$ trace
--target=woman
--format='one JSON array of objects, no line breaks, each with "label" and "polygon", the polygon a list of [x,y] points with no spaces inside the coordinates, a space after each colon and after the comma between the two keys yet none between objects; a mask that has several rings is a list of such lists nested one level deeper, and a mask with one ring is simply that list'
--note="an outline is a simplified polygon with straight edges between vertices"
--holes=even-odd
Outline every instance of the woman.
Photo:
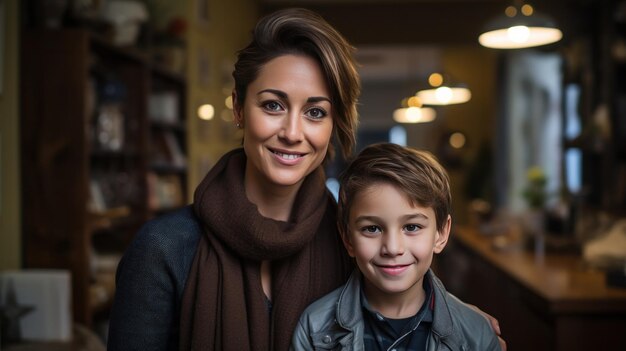
[{"label": "woman", "polygon": [[233,75],[236,83],[233,94],[235,122],[244,131],[243,148],[231,151],[221,158],[196,189],[192,206],[147,223],[126,252],[118,268],[116,296],[112,310],[108,344],[108,349],[183,350],[287,350],[299,315],[308,304],[342,284],[352,269],[336,230],[336,204],[326,188],[322,165],[333,153],[331,139],[336,139],[344,156],[350,155],[354,146],[357,122],[356,103],[361,89],[351,48],[344,38],[319,16],[307,10],[291,9],[277,12],[262,19],[254,29],[252,42],[239,52]]},{"label": "woman", "polygon": [[353,49],[334,29],[318,16],[308,11],[293,9],[279,12],[262,19],[255,28],[252,42],[239,52],[233,75],[236,83],[233,95],[236,124],[244,131],[243,148],[229,152],[216,164],[195,191],[193,206],[150,222],[142,229],[126,253],[118,269],[116,297],[112,311],[108,344],[109,349],[181,349],[286,350],[299,315],[309,303],[340,285],[349,276],[350,262],[341,245],[336,229],[335,203],[326,189],[322,163],[332,152],[331,138],[336,137],[343,155],[349,156],[354,146],[357,122],[356,103],[361,88],[352,55]]}]

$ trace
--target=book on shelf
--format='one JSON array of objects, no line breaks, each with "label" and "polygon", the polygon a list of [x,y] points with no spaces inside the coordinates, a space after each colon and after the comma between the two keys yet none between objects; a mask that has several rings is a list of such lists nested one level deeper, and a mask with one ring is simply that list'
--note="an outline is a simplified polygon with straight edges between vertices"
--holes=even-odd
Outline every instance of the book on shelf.
[{"label": "book on shelf", "polygon": [[184,201],[183,188],[180,176],[175,174],[159,175],[151,171],[148,175],[149,196],[148,199],[149,208],[152,210],[161,210],[175,208],[184,205]]},{"label": "book on shelf", "polygon": [[185,154],[183,152],[178,141],[175,136],[172,132],[165,132],[164,137],[169,151],[170,159],[173,165],[177,167],[185,167],[187,163]]},{"label": "book on shelf", "polygon": [[163,91],[161,92],[155,92],[150,95],[148,108],[149,116],[152,121],[171,124],[176,124],[179,120],[179,94],[173,91]]},{"label": "book on shelf", "polygon": [[90,212],[97,213],[104,212],[107,208],[103,193],[99,183],[96,179],[90,179],[90,188],[89,196],[88,209]]},{"label": "book on shelf", "polygon": [[152,163],[159,166],[166,165],[178,168],[184,168],[187,164],[187,160],[178,140],[172,131],[158,131],[153,133],[152,142],[151,155]]}]

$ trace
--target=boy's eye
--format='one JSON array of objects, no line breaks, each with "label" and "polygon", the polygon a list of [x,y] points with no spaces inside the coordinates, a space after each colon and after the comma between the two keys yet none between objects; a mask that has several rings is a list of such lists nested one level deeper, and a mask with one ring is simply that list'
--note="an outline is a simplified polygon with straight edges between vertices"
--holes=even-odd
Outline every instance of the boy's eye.
[{"label": "boy's eye", "polygon": [[421,229],[422,228],[418,225],[414,224],[409,224],[405,226],[405,231],[410,232],[415,232]]},{"label": "boy's eye", "polygon": [[311,118],[314,119],[319,119],[324,117],[328,114],[327,113],[325,110],[315,107],[317,108],[313,108],[307,111],[306,115]]},{"label": "boy's eye", "polygon": [[362,231],[363,232],[367,234],[375,234],[381,232],[381,230],[378,226],[372,225],[368,226],[366,226],[361,229]]}]

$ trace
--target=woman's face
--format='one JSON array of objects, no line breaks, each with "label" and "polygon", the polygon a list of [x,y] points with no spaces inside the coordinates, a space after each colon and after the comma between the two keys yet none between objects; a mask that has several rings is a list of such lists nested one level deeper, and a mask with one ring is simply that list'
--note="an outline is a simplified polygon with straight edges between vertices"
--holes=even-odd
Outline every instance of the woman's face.
[{"label": "woman's face", "polygon": [[273,59],[263,66],[257,78],[247,88],[246,98],[243,106],[235,106],[235,118],[244,128],[244,140],[243,144],[247,157],[246,178],[253,177],[255,181],[268,186],[299,186],[305,177],[320,165],[325,158],[329,145],[333,128],[333,107],[331,103],[329,91],[319,64],[308,56],[287,54]]}]

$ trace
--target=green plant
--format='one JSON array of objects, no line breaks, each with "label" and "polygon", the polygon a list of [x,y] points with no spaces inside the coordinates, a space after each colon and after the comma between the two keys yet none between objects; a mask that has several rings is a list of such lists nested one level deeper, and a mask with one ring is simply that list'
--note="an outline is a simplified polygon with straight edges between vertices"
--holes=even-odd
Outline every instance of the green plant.
[{"label": "green plant", "polygon": [[542,168],[534,166],[527,170],[527,184],[522,194],[530,208],[538,209],[543,208],[546,202],[547,198],[546,186],[547,182],[547,178]]}]

